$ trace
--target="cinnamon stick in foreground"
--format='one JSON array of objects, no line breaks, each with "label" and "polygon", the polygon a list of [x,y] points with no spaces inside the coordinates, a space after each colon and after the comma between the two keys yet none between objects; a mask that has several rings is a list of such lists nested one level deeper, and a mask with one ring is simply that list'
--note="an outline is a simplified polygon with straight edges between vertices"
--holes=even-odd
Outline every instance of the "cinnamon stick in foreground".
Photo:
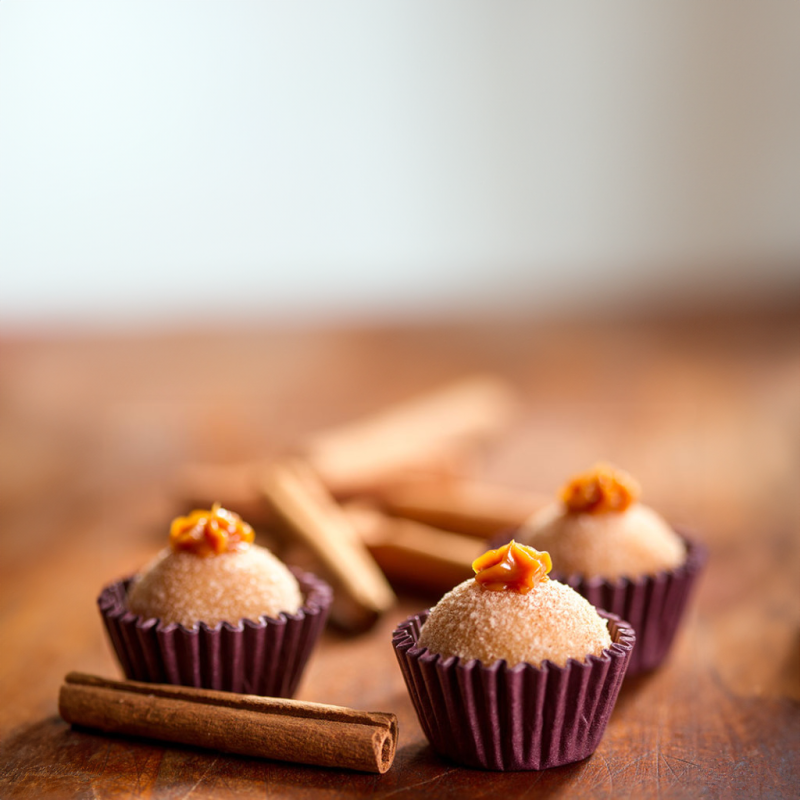
[{"label": "cinnamon stick in foreground", "polygon": [[381,712],[363,712],[336,706],[170,685],[111,680],[75,672],[67,674],[59,696],[59,712],[66,722],[117,734],[123,734],[197,746],[232,753],[317,766],[341,768],[383,774],[391,767],[396,750],[398,727],[395,715]]}]

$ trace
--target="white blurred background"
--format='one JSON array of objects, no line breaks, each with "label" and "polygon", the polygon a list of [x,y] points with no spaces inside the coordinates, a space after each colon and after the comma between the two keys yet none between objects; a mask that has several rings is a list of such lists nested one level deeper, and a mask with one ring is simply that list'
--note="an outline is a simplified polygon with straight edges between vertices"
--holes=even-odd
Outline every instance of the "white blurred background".
[{"label": "white blurred background", "polygon": [[574,309],[780,297],[800,291],[800,4],[792,2],[387,2],[63,2],[0,1],[0,326],[3,330],[278,321],[410,320],[475,311],[542,314]]}]

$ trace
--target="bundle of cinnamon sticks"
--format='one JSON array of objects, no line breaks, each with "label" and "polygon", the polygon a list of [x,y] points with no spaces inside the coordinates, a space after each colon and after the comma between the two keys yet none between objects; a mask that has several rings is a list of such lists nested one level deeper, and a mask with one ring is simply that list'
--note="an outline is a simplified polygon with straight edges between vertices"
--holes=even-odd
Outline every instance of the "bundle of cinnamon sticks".
[{"label": "bundle of cinnamon sticks", "polygon": [[191,464],[181,479],[181,500],[184,505],[221,501],[250,521],[279,534],[291,552],[287,560],[301,559],[333,583],[335,595],[331,618],[345,629],[357,630],[368,626],[395,602],[392,585],[426,589],[439,594],[472,575],[471,563],[485,548],[485,540],[501,530],[516,528],[545,502],[539,494],[486,484],[467,477],[480,451],[507,429],[517,404],[511,387],[496,377],[479,375],[452,384],[350,423],[311,435],[290,456],[269,462],[219,467]]}]

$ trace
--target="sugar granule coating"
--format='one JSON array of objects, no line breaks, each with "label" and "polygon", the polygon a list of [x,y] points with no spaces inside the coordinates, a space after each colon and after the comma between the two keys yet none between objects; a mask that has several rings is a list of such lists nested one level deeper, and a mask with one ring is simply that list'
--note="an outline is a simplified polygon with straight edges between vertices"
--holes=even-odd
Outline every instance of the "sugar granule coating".
[{"label": "sugar granule coating", "polygon": [[165,548],[137,577],[128,595],[128,609],[146,618],[158,617],[164,624],[178,622],[189,628],[201,621],[213,626],[224,620],[236,625],[242,619],[258,620],[260,616],[277,617],[280,612],[294,613],[302,606],[303,598],[297,581],[285,565],[266,549],[258,546],[251,546],[246,550],[202,558],[191,553],[175,552]]},{"label": "sugar granule coating", "polygon": [[525,661],[538,667],[545,659],[563,667],[570,657],[583,662],[588,655],[599,655],[612,644],[607,626],[590,603],[569,587],[555,580],[542,581],[526,594],[483,590],[474,579],[468,579],[446,594],[432,610],[420,633],[418,645],[445,657],[458,656],[465,660],[478,659],[487,667],[499,659],[505,659],[509,667]]},{"label": "sugar granule coating", "polygon": [[683,564],[686,558],[686,549],[682,540],[662,517],[649,507],[638,503],[621,512],[608,512],[600,514],[568,513],[562,503],[554,503],[541,510],[523,525],[516,537],[518,541],[550,553],[556,570],[563,575],[578,574],[587,577],[597,576],[613,580],[625,576],[633,578],[675,568]]}]

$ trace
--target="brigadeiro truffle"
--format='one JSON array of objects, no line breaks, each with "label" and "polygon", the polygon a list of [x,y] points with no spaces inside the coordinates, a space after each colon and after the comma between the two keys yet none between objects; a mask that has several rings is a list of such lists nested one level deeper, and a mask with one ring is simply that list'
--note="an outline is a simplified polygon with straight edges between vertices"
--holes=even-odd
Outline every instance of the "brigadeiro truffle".
[{"label": "brigadeiro truffle", "polygon": [[615,613],[632,624],[637,633],[637,645],[627,672],[631,675],[654,668],[666,657],[687,604],[694,583],[705,562],[706,552],[704,548],[678,532],[654,510],[638,501],[640,490],[637,482],[628,474],[607,464],[599,464],[588,472],[574,477],[562,490],[558,500],[539,511],[515,533],[517,540],[534,547],[548,550],[557,566],[555,573],[597,607]]},{"label": "brigadeiro truffle", "polygon": [[459,763],[492,770],[529,770],[558,766],[586,758],[596,749],[611,713],[636,639],[630,626],[613,615],[596,611],[589,602],[567,586],[547,577],[552,565],[548,554],[513,542],[488,552],[474,562],[475,578],[464,582],[445,595],[433,609],[411,617],[395,630],[392,642],[422,729],[436,752]]},{"label": "brigadeiro truffle", "polygon": [[275,696],[292,697],[313,647],[324,626],[332,596],[329,586],[314,576],[286,566],[268,550],[253,544],[254,532],[239,516],[215,504],[211,510],[197,510],[172,522],[169,546],[136,576],[106,586],[97,600],[113,646],[127,678]]}]

